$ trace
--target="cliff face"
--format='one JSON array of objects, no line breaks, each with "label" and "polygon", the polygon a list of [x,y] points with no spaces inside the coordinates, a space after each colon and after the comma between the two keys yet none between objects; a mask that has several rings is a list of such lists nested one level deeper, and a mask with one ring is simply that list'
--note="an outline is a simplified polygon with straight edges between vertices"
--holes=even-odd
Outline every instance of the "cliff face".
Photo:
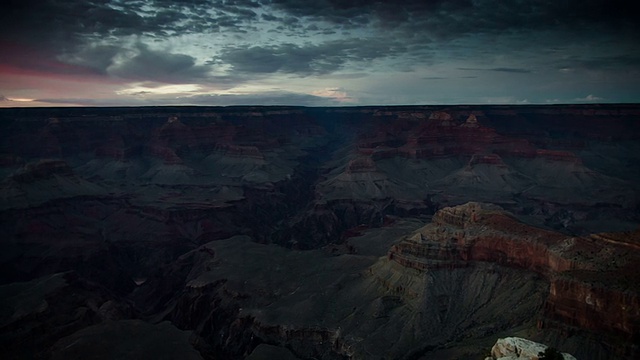
[{"label": "cliff face", "polygon": [[[638,275],[631,268],[639,259],[639,253],[628,250],[636,245],[632,234],[612,236],[626,239],[617,244],[599,239],[608,237],[602,235],[591,237],[572,237],[546,230],[535,228],[521,223],[495,206],[476,203],[470,203],[440,210],[433,217],[432,222],[393,246],[388,253],[388,259],[403,266],[425,272],[437,269],[467,267],[477,262],[486,262],[533,271],[545,277],[551,285],[539,326],[557,326],[557,322],[581,329],[586,329],[613,339],[624,338],[628,345],[622,352],[629,351],[629,345],[636,341],[640,330],[640,296],[638,292]],[[548,324],[544,319],[552,320]]]},{"label": "cliff face", "polygon": [[[596,285],[567,276],[551,279],[550,293],[545,306],[545,314],[549,319],[559,321],[580,328],[592,329],[596,332],[619,336],[627,341],[631,341],[637,344],[640,327],[640,297],[637,292],[610,287],[605,284]],[[612,278],[620,274],[609,274]]]},{"label": "cliff face", "polygon": [[575,246],[575,240],[560,234],[530,227],[520,223],[500,210],[491,208],[485,208],[480,203],[469,203],[465,205],[440,210],[433,216],[432,223],[421,229],[418,233],[394,246],[388,256],[399,263],[406,262],[408,266],[424,269],[430,268],[432,259],[435,267],[458,266],[466,266],[473,261],[485,261],[507,266],[519,267],[545,274],[570,270],[583,266],[567,256],[563,255],[558,248],[551,245],[566,244],[571,247]]}]

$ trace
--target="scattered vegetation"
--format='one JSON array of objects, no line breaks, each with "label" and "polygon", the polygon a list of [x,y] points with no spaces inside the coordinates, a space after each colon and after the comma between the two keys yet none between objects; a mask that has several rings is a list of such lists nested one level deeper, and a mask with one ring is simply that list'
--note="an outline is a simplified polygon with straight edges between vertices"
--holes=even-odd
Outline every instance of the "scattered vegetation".
[{"label": "scattered vegetation", "polygon": [[562,354],[556,349],[552,347],[547,347],[543,352],[539,352],[538,356],[540,360],[564,360],[564,358]]}]

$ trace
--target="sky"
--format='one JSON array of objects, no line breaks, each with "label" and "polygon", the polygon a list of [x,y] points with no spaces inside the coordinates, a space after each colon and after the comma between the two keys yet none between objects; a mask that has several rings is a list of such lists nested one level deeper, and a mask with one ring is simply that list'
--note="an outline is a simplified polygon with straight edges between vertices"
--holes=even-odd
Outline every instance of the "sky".
[{"label": "sky", "polygon": [[623,103],[640,103],[640,20],[631,0],[406,0],[382,1],[356,0],[98,0],[10,0],[0,7],[0,107],[59,106],[245,105],[344,106],[373,105]]}]

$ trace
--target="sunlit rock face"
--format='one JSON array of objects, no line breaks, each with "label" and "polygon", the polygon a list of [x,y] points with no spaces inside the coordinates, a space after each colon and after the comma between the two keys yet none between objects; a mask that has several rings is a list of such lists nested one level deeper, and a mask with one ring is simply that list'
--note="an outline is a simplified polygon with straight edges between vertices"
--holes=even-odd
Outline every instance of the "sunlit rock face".
[{"label": "sunlit rock face", "polygon": [[[368,359],[484,358],[499,336],[522,336],[566,351],[581,359],[638,359],[640,308],[638,283],[640,204],[640,107],[632,105],[600,106],[443,106],[332,108],[247,107],[215,108],[6,109],[0,112],[0,288],[4,295],[5,327],[0,332],[0,358],[92,356],[92,339],[111,338],[98,343],[136,357],[131,343],[173,342],[192,358],[258,359],[273,356],[285,358]],[[21,346],[34,337],[40,339],[31,347]]]}]

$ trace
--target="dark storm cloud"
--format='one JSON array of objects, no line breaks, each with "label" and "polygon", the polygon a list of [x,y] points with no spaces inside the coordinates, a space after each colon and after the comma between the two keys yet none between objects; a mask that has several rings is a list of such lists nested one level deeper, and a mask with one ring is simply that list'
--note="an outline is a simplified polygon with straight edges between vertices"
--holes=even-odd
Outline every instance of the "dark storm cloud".
[{"label": "dark storm cloud", "polygon": [[[145,34],[160,39],[176,34],[208,32],[247,32],[252,21],[267,21],[279,25],[275,31],[285,31],[302,36],[307,36],[318,31],[330,34],[341,28],[357,28],[365,26],[384,31],[380,42],[392,41],[405,44],[405,52],[431,41],[448,40],[474,33],[490,33],[503,34],[536,29],[569,28],[579,25],[591,29],[625,29],[627,34],[637,37],[639,27],[627,2],[620,0],[567,0],[563,1],[541,0],[499,1],[495,0],[397,0],[392,2],[372,0],[191,0],[183,1],[161,0],[137,1],[111,0],[89,1],[75,0],[64,1],[48,0],[10,0],[0,15],[0,44],[11,42],[38,48],[75,63],[83,63],[99,71],[110,65],[112,48],[106,47],[92,49],[93,53],[86,53],[96,40],[116,41],[117,37]],[[300,46],[282,44],[273,46],[257,46],[246,49],[227,49],[221,58],[227,60],[238,71],[268,73],[277,71],[293,73],[322,74],[341,68],[346,61],[354,61],[358,55],[365,55],[362,60],[367,60],[367,50],[357,52],[329,45]],[[324,21],[333,24],[334,28],[319,27],[312,21]],[[253,64],[255,58],[265,60],[264,64]],[[378,58],[390,55],[384,48]],[[293,56],[289,61],[283,58],[288,55]],[[371,46],[366,41],[361,46]],[[326,50],[326,56],[319,51]]]},{"label": "dark storm cloud", "polygon": [[106,75],[109,67],[113,65],[115,56],[123,50],[120,47],[111,45],[93,45],[89,44],[78,48],[75,52],[61,55],[61,59],[66,62],[94,70],[98,74]]},{"label": "dark storm cloud", "polygon": [[224,49],[218,60],[232,66],[235,71],[246,73],[294,73],[300,75],[327,74],[339,70],[348,62],[354,62],[369,61],[394,55],[405,50],[404,46],[398,43],[391,43],[381,42],[374,39],[354,39],[330,41],[320,44],[308,44],[303,46],[292,44],[284,44],[272,46],[234,47]]},{"label": "dark storm cloud", "polygon": [[328,0],[310,1],[292,0],[263,0],[261,4],[270,5],[275,9],[282,10],[296,17],[311,17],[320,20],[330,21],[335,24],[339,24],[350,27],[362,25],[367,23],[371,5],[371,1],[356,0],[332,1]]},{"label": "dark storm cloud", "polygon": [[[469,33],[515,31],[520,30],[579,26],[614,28],[625,28],[637,36],[639,27],[631,8],[632,2],[620,0],[567,0],[563,1],[541,0],[500,1],[496,0],[410,0],[382,1],[360,0],[260,0],[195,0],[183,1],[161,0],[139,1],[108,0],[94,1],[72,0],[66,1],[44,0],[9,0],[0,14],[0,39],[60,49],[86,43],[87,37],[100,38],[115,36],[149,34],[162,38],[173,32],[183,33],[207,31],[217,31],[222,27],[227,31],[241,31],[243,26],[259,18],[256,11],[263,10],[262,19],[281,23],[285,27],[303,21],[307,26],[311,20],[329,21],[335,25],[354,28],[369,24],[380,28],[403,32],[403,40],[423,41],[427,38],[453,38]],[[271,9],[283,11],[289,16],[277,16]]]},{"label": "dark storm cloud", "polygon": [[[131,43],[123,40],[128,36],[140,38],[141,34],[158,40],[179,34],[226,31],[225,33],[243,31],[242,27],[251,20],[257,18],[255,11],[259,5],[254,1],[205,0],[175,1],[158,0],[152,1],[134,1],[104,0],[100,1],[12,0],[0,11],[0,65],[4,64],[12,67],[40,73],[71,74],[113,75],[121,78],[171,82],[188,81],[206,78],[209,67],[195,65],[195,59],[188,55],[152,50],[140,41],[132,47]],[[132,52],[137,53],[132,57],[126,55]]]},{"label": "dark storm cloud", "polygon": [[151,50],[145,45],[140,43],[136,45],[137,54],[117,65],[108,68],[109,73],[122,78],[159,81],[164,82],[176,82],[194,80],[200,80],[207,77],[207,74],[210,70],[208,66],[196,65],[195,58],[182,54],[174,54],[166,52]]},{"label": "dark storm cloud", "polygon": [[446,37],[454,36],[465,33],[503,31],[511,29],[535,29],[566,26],[591,26],[604,25],[611,28],[632,27],[637,33],[638,27],[633,3],[625,0],[523,0],[511,1],[489,0],[399,0],[392,1],[368,0],[264,0],[263,4],[268,4],[299,17],[309,17],[346,25],[360,25],[364,23],[375,23],[383,27],[404,26],[420,33],[427,32]]},{"label": "dark storm cloud", "polygon": [[50,0],[10,0],[0,11],[0,44],[15,43],[50,51],[56,54],[75,51],[77,46],[84,46],[98,40],[106,40],[121,36],[145,34],[161,38],[166,37],[173,32],[182,34],[207,31],[219,31],[222,26],[225,31],[238,31],[243,24],[257,17],[255,11],[256,3],[252,1],[226,1],[220,0],[182,1],[178,2],[161,0],[149,1],[94,1],[90,2],[81,0],[60,1]]},{"label": "dark storm cloud", "polygon": [[[296,87],[294,77],[315,77],[326,82],[335,78],[338,83],[347,79],[342,73],[363,74],[357,85],[361,91],[383,78],[397,83],[398,99],[412,99],[415,93],[432,84],[441,84],[438,74],[452,79],[497,78],[516,82],[527,76],[533,83],[547,76],[562,76],[563,92],[572,87],[580,88],[586,74],[615,80],[625,73],[626,88],[637,94],[633,76],[637,78],[640,65],[640,22],[636,21],[632,2],[620,0],[394,0],[182,0],[8,0],[0,12],[0,70],[19,78],[38,76],[98,83],[105,80],[120,84],[130,80],[160,83],[194,83],[227,89],[247,81],[280,81],[280,88]],[[467,69],[470,76],[452,76],[456,69]],[[8,90],[19,85],[0,90],[10,98],[18,98]],[[595,89],[589,91],[609,99],[610,95]],[[31,92],[30,85],[25,81],[22,94]],[[572,94],[566,98],[585,97],[584,93]],[[416,72],[413,78],[403,74],[399,72]]]},{"label": "dark storm cloud", "polygon": [[1,14],[0,35],[4,40],[12,39],[16,42],[26,43],[27,45],[56,46],[68,47],[74,45],[85,36],[92,35],[107,36],[114,32],[125,34],[131,34],[140,33],[146,30],[160,30],[157,23],[145,19],[132,9],[122,10],[117,10],[110,7],[105,3],[77,1],[29,0],[11,1]]}]

